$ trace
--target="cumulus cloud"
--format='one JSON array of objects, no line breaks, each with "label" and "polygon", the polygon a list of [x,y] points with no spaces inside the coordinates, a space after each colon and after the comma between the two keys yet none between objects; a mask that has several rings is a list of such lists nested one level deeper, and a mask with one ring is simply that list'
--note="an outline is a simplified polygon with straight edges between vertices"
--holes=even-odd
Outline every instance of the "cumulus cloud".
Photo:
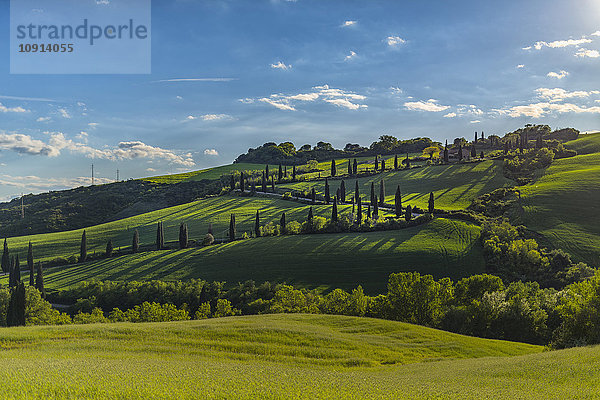
[{"label": "cumulus cloud", "polygon": [[59,114],[64,118],[68,119],[72,118],[72,117],[68,111],[64,108],[59,108],[61,109],[58,109]]},{"label": "cumulus cloud", "polygon": [[[311,91],[307,93],[301,93],[289,95],[281,94],[273,94],[268,97],[258,98],[256,101],[264,103],[285,111],[297,111],[296,104],[301,102],[304,103],[314,102],[319,100],[336,106],[352,110],[356,110],[362,108],[366,108],[369,106],[359,103],[366,100],[366,96],[336,88],[332,88],[328,85],[314,86]],[[256,99],[248,98],[238,100],[245,104],[253,104]]]},{"label": "cumulus cloud", "polygon": [[404,103],[404,107],[409,110],[414,111],[440,112],[446,110],[450,108],[450,106],[440,105],[437,100],[433,99],[428,99],[430,100],[424,101],[408,102]]},{"label": "cumulus cloud", "polygon": [[186,117],[186,120],[190,121],[198,119],[197,118],[197,117],[190,115]]},{"label": "cumulus cloud", "polygon": [[515,67],[518,69],[520,69],[525,67],[525,65],[524,64],[520,64]]},{"label": "cumulus cloud", "polygon": [[582,44],[591,43],[592,40],[583,37],[579,39],[575,39],[559,40],[550,42],[540,41],[536,42],[533,46],[536,50],[540,50],[544,47],[553,48],[562,48],[572,46],[578,47]]},{"label": "cumulus cloud", "polygon": [[287,65],[281,61],[276,62],[278,63],[270,64],[271,68],[276,69],[278,69],[287,70],[292,68],[292,65],[290,64]]},{"label": "cumulus cloud", "polygon": [[547,74],[548,77],[556,78],[557,79],[561,79],[569,75],[569,72],[562,70],[558,71],[560,72],[554,72],[552,71]]},{"label": "cumulus cloud", "polygon": [[576,57],[583,58],[587,57],[590,58],[596,58],[600,57],[600,52],[597,50],[591,50],[583,48],[580,48],[575,55]]},{"label": "cumulus cloud", "polygon": [[28,110],[27,110],[22,107],[18,106],[19,107],[7,107],[0,103],[0,112],[5,113],[13,112],[14,113],[25,113],[30,111]]},{"label": "cumulus cloud", "polygon": [[446,114],[442,117],[447,118],[453,118],[457,116],[457,114],[453,112],[451,112]]},{"label": "cumulus cloud", "polygon": [[353,20],[347,20],[340,26],[344,27],[348,27],[355,26],[357,23],[357,21]]},{"label": "cumulus cloud", "polygon": [[213,156],[218,156],[219,154],[217,150],[215,149],[205,149],[204,151],[204,155]]},{"label": "cumulus cloud", "polygon": [[476,124],[482,122],[479,120],[473,120],[469,122],[472,124]]},{"label": "cumulus cloud", "polygon": [[385,40],[389,47],[390,46],[395,47],[403,44],[407,41],[399,36],[388,36]]},{"label": "cumulus cloud", "polygon": [[561,104],[546,102],[539,102],[527,105],[515,106],[507,109],[495,110],[494,111],[502,115],[507,115],[514,118],[524,116],[534,118],[540,118],[553,111],[561,113],[585,113],[600,114],[600,106],[589,107],[585,107],[569,103],[561,103]]},{"label": "cumulus cloud", "polygon": [[600,30],[598,31],[594,31],[596,32],[591,33],[591,36],[600,36]]},{"label": "cumulus cloud", "polygon": [[564,100],[570,98],[583,98],[588,97],[592,95],[600,94],[600,91],[596,90],[588,91],[568,91],[564,89],[560,88],[539,88],[535,90],[535,91],[540,98],[548,99],[551,102],[556,102]]},{"label": "cumulus cloud", "polygon": [[356,57],[357,55],[357,53],[353,51],[350,51],[350,54],[346,56],[345,57],[345,61],[348,61]]},{"label": "cumulus cloud", "polygon": [[394,86],[390,87],[390,91],[394,94],[396,95],[400,95],[403,94],[403,89],[402,89],[399,87],[392,87]]},{"label": "cumulus cloud", "polygon": [[[139,141],[120,142],[117,147],[111,148],[96,149],[81,142],[76,142],[67,138],[62,132],[46,132],[51,136],[47,143],[39,139],[35,139],[28,135],[0,133],[0,150],[8,150],[16,152],[20,154],[37,155],[41,155],[51,157],[56,157],[60,155],[62,150],[67,150],[73,153],[83,155],[90,158],[98,158],[112,160],[112,161],[142,158],[149,159],[161,159],[173,164],[181,165],[187,167],[193,167],[195,163],[190,153],[180,155],[170,150],[151,146]],[[87,132],[81,132],[78,136],[83,139],[87,137]]]}]

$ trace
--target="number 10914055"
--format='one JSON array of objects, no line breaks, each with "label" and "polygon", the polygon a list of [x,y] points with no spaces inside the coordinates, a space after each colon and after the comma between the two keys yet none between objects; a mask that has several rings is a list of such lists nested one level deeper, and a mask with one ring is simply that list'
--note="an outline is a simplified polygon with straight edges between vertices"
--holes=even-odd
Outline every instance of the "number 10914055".
[{"label": "number 10914055", "polygon": [[75,50],[73,44],[19,44],[18,48],[18,52],[23,53],[71,53]]}]

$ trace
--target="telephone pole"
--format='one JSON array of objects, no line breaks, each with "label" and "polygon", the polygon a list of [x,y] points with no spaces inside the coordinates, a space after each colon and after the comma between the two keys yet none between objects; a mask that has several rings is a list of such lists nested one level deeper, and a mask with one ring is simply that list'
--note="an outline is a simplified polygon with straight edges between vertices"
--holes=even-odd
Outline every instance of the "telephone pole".
[{"label": "telephone pole", "polygon": [[21,218],[24,219],[24,202],[23,193],[21,193]]},{"label": "telephone pole", "polygon": [[116,181],[119,182],[119,172],[120,172],[118,168],[116,171]]},{"label": "telephone pole", "polygon": [[91,168],[91,173],[92,183],[92,187],[94,184],[94,166],[92,163]]}]

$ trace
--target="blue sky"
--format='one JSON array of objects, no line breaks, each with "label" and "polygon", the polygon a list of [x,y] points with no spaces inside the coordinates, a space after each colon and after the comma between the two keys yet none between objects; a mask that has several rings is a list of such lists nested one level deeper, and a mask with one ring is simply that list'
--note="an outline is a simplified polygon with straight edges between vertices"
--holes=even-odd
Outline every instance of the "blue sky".
[{"label": "blue sky", "polygon": [[[350,142],[368,145],[383,133],[403,138],[427,136],[440,141],[457,137],[472,138],[474,130],[499,135],[529,123],[543,123],[555,128],[572,126],[582,131],[600,130],[600,1],[512,1],[498,2],[464,1],[238,1],[154,0],[152,7],[152,75],[11,75],[7,56],[0,63],[0,200],[24,194],[89,184],[90,165],[94,163],[98,182],[111,182],[118,168],[122,178],[174,173],[229,163],[239,154],[268,141],[292,141],[298,146],[326,139],[339,148]],[[1,36],[0,53],[9,54],[9,4],[0,2]],[[101,7],[113,7],[119,0],[82,0]]]}]

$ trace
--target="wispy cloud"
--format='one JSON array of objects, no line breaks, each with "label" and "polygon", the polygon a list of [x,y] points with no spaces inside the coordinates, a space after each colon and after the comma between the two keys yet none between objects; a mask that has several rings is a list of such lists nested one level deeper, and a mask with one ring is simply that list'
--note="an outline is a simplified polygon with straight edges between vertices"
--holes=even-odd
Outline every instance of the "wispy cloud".
[{"label": "wispy cloud", "polygon": [[168,79],[153,81],[153,83],[164,83],[185,82],[225,82],[234,81],[238,79],[236,78],[224,78],[217,77],[213,78],[178,78]]},{"label": "wispy cloud", "polygon": [[186,121],[191,121],[195,120],[200,119],[204,121],[213,121],[226,120],[230,120],[234,118],[227,114],[203,114],[205,115],[196,116],[190,115],[186,117]]},{"label": "wispy cloud", "polygon": [[270,64],[271,68],[276,69],[278,69],[287,70],[292,68],[292,65],[290,64],[287,65],[281,61],[279,61],[276,63]]},{"label": "wispy cloud", "polygon": [[357,57],[357,53],[353,51],[350,51],[350,54],[346,56],[345,57],[345,61],[348,61],[356,57]]},{"label": "wispy cloud", "polygon": [[516,66],[517,69],[521,69],[525,67],[525,65],[524,64],[520,64]]},{"label": "wispy cloud", "polygon": [[67,119],[71,119],[72,117],[68,111],[64,108],[61,108],[57,110],[62,117]]},{"label": "wispy cloud", "polygon": [[557,79],[561,79],[569,75],[569,72],[568,72],[564,70],[560,70],[559,72],[554,72],[552,71],[547,74],[548,77],[556,78]]},{"label": "wispy cloud", "polygon": [[344,27],[348,27],[355,26],[357,23],[357,21],[353,20],[347,20],[340,26]]},{"label": "wispy cloud", "polygon": [[0,103],[0,112],[3,113],[26,113],[30,111],[24,108],[19,106],[17,107],[7,107]]},{"label": "wispy cloud", "polygon": [[25,101],[47,102],[59,102],[56,100],[46,98],[26,97],[14,96],[0,95],[0,99],[14,100]]},{"label": "wispy cloud", "polygon": [[600,114],[600,106],[589,107],[585,107],[569,103],[557,104],[559,103],[539,102],[526,105],[515,106],[507,109],[498,109],[494,111],[501,115],[507,115],[514,118],[524,116],[534,118],[540,118],[551,112],[566,113],[587,113]]},{"label": "wispy cloud", "polygon": [[438,101],[434,99],[430,99],[426,101],[406,102],[404,103],[404,107],[409,110],[414,111],[439,112],[446,110],[450,108],[450,106],[442,105],[438,104]]},{"label": "wispy cloud", "polygon": [[49,117],[40,117],[38,118],[37,118],[36,122],[47,122],[51,120],[51,118]]},{"label": "wispy cloud", "polygon": [[399,46],[405,43],[407,41],[399,36],[388,36],[385,41],[389,45],[387,46],[395,47]]},{"label": "wispy cloud", "polygon": [[541,98],[547,99],[551,102],[556,102],[564,100],[570,98],[583,98],[588,97],[592,95],[600,94],[600,91],[596,90],[588,91],[568,91],[564,89],[560,88],[539,88],[535,90],[537,95]]},{"label": "wispy cloud", "polygon": [[600,52],[597,50],[593,50],[582,48],[580,49],[579,49],[575,55],[576,57],[583,58],[587,58],[585,57],[592,58],[596,58],[600,57]]},{"label": "wispy cloud", "polygon": [[213,156],[218,156],[219,154],[217,150],[215,149],[205,149],[204,151],[204,155]]},{"label": "wispy cloud", "polygon": [[454,118],[458,115],[456,113],[452,112],[446,114],[442,117],[447,118]]}]

